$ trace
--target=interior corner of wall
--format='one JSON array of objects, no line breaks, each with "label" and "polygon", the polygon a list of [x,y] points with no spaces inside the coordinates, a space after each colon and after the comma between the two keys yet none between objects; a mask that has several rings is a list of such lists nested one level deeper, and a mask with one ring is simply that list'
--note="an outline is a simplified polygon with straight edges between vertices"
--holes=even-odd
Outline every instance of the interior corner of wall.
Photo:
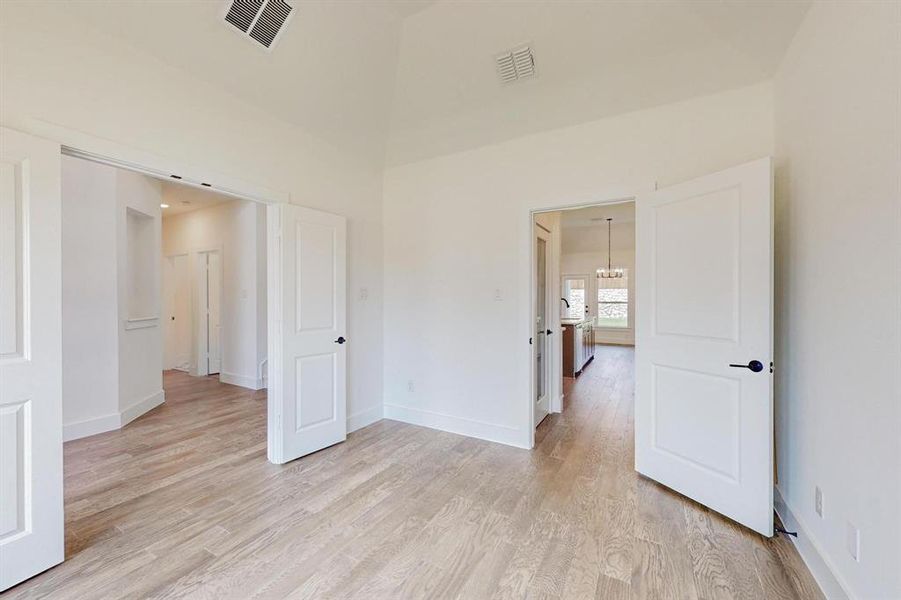
[{"label": "interior corner of wall", "polygon": [[125,408],[120,411],[120,427],[123,427],[140,416],[159,406],[165,402],[165,391],[161,389],[143,398],[133,402]]},{"label": "interior corner of wall", "polygon": [[786,529],[796,531],[797,537],[789,538],[795,547],[802,560],[810,571],[825,597],[831,600],[846,600],[853,597],[849,592],[850,588],[842,578],[830,559],[821,549],[821,545],[812,534],[810,530],[788,503],[783,494],[781,488],[778,484],[774,486],[774,509]]}]

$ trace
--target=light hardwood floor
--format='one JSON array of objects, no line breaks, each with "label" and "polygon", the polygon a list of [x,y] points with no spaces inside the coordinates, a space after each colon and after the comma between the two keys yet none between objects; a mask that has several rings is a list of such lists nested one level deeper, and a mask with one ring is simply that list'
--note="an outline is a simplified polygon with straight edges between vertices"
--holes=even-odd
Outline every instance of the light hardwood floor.
[{"label": "light hardwood floor", "polygon": [[168,402],[121,430],[65,444],[67,561],[6,593],[13,598],[473,598],[819,598],[816,587],[790,543],[781,538],[766,540],[635,474],[632,467],[632,349],[600,346],[596,359],[575,382],[568,381],[565,412],[549,416],[537,430],[535,451],[527,451],[386,420],[349,435],[347,442],[283,466],[270,465],[265,458],[265,395],[172,371],[164,375]]}]

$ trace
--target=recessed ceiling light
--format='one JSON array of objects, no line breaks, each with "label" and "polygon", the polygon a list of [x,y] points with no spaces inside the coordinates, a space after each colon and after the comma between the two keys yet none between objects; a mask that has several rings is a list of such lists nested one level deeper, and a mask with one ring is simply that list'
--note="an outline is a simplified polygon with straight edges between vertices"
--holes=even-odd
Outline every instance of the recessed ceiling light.
[{"label": "recessed ceiling light", "polygon": [[169,205],[164,203],[161,203],[160,206],[160,208],[164,209],[169,208]]}]

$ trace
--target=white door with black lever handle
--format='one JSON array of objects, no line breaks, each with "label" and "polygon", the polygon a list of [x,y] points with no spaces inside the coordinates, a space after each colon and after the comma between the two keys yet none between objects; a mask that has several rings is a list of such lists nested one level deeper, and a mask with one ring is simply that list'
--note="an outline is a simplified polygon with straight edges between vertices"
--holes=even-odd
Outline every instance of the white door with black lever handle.
[{"label": "white door with black lever handle", "polygon": [[270,276],[269,301],[270,320],[269,343],[270,375],[268,393],[269,460],[280,464],[346,440],[346,228],[345,217],[282,203],[268,207],[269,261]]},{"label": "white door with black lever handle", "polygon": [[771,365],[772,350],[772,165],[767,158],[649,193],[636,199],[636,269],[637,285],[636,342],[635,455],[637,471],[766,536],[773,534],[773,406]]}]

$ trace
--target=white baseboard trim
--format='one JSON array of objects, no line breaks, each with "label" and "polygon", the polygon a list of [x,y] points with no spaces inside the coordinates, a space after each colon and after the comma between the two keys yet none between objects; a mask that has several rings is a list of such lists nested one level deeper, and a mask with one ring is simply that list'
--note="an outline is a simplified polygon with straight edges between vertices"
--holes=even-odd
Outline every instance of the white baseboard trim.
[{"label": "white baseboard trim", "polygon": [[384,409],[384,418],[439,430],[521,448],[528,448],[528,442],[523,443],[523,434],[518,429],[439,413],[395,405],[385,404]]},{"label": "white baseboard trim", "polygon": [[66,442],[119,429],[133,420],[165,402],[165,394],[164,390],[160,390],[131,405],[123,411],[77,422],[63,425],[63,441]]},{"label": "white baseboard trim", "polygon": [[267,387],[264,380],[265,379],[231,373],[224,372],[220,372],[219,378],[222,383],[238,386],[253,390],[258,390]]},{"label": "white baseboard trim", "polygon": [[120,413],[121,417],[121,422],[120,427],[125,425],[154,408],[165,402],[165,394],[164,390],[160,390],[131,405]]},{"label": "white baseboard trim", "polygon": [[383,419],[383,411],[382,406],[377,406],[366,410],[355,413],[347,417],[347,432],[350,433],[360,429],[378,421]]},{"label": "white baseboard trim", "polygon": [[820,550],[809,532],[799,520],[786,503],[778,487],[774,491],[774,503],[776,512],[787,530],[797,532],[797,538],[789,536],[804,562],[807,566],[824,595],[828,600],[847,600],[852,597],[847,587],[836,574],[836,572]]},{"label": "white baseboard trim", "polygon": [[68,424],[64,424],[63,429],[63,441],[66,442],[119,429],[121,425],[121,416],[118,412]]}]

